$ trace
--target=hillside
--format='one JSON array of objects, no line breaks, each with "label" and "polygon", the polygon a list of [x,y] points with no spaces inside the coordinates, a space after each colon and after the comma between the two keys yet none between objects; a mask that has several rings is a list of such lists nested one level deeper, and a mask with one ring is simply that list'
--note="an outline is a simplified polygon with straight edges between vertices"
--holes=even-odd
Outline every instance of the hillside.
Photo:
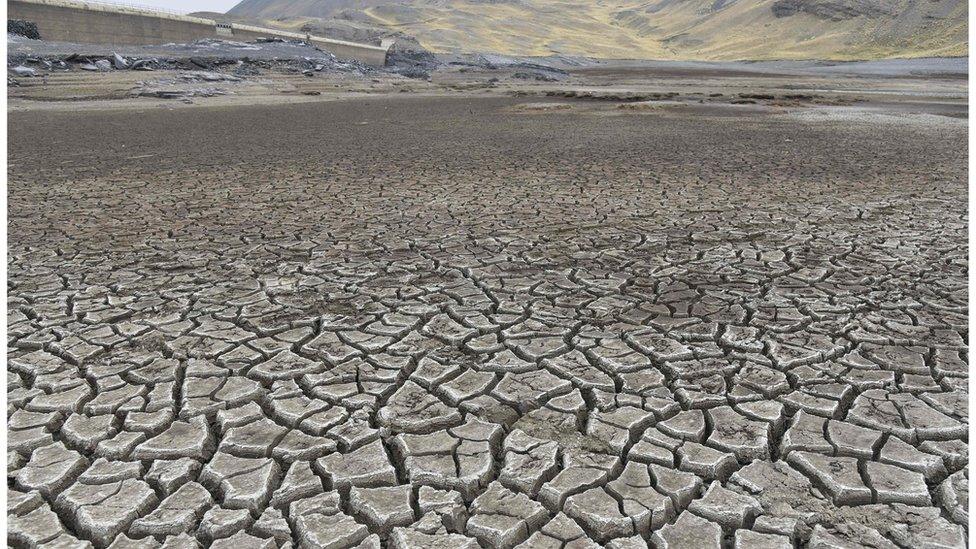
[{"label": "hillside", "polygon": [[962,0],[442,0],[244,0],[228,12],[229,16],[257,19],[279,27],[345,34],[348,39],[358,32],[363,37],[394,34],[414,36],[426,48],[439,52],[483,51],[517,55],[567,54],[611,58],[693,59],[706,60],[757,59],[858,59],[888,57],[957,56],[968,54],[968,3]]}]

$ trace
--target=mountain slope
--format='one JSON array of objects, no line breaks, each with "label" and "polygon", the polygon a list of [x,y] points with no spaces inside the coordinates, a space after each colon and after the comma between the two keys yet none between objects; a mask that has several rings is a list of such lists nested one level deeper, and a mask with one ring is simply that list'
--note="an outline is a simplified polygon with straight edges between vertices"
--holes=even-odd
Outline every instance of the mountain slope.
[{"label": "mountain slope", "polygon": [[415,36],[422,45],[437,52],[484,51],[516,55],[564,54],[614,58],[699,59],[703,60],[820,58],[825,59],[855,59],[891,57],[968,55],[968,3],[964,0],[306,0],[244,0],[227,14],[262,19],[278,26],[328,29],[340,22]]}]

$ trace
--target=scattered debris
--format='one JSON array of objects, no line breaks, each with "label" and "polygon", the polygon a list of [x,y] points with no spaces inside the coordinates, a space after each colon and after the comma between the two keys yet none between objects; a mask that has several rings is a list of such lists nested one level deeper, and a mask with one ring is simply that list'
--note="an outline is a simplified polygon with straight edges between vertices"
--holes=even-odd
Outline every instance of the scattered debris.
[{"label": "scattered debris", "polygon": [[158,89],[142,87],[137,87],[132,90],[131,95],[139,97],[150,97],[166,99],[183,99],[193,97],[210,97],[228,95],[225,90],[218,88],[173,89]]},{"label": "scattered debris", "polygon": [[10,69],[14,74],[20,77],[37,77],[37,72],[35,69],[19,65]]},{"label": "scattered debris", "polygon": [[572,105],[568,103],[542,102],[538,103],[526,103],[515,105],[510,109],[516,112],[546,112],[568,110],[572,109]]},{"label": "scattered debris", "polygon": [[217,48],[225,46],[238,49],[260,51],[261,47],[256,45],[243,42],[211,38],[203,38],[192,43],[191,46]]},{"label": "scattered debris", "polygon": [[443,65],[435,55],[428,51],[424,50],[401,50],[396,47],[390,51],[387,58],[388,68],[393,71],[407,78],[426,79],[430,77],[431,72]]},{"label": "scattered debris", "polygon": [[157,59],[153,58],[151,59],[140,59],[133,62],[131,66],[131,70],[152,71],[156,70],[159,63]]},{"label": "scattered debris", "polygon": [[551,82],[559,81],[560,78],[548,72],[526,71],[519,71],[512,74],[512,78],[524,80],[533,80]]},{"label": "scattered debris", "polygon": [[680,95],[678,92],[629,93],[601,92],[570,90],[551,90],[543,94],[550,97],[560,97],[604,101],[627,102],[636,102],[671,99]]},{"label": "scattered debris", "polygon": [[208,70],[212,68],[214,63],[206,59],[201,58],[197,57],[191,57],[189,60],[190,63],[198,67],[203,69]]},{"label": "scattered debris", "polygon": [[[182,81],[215,82],[235,82],[270,71],[300,74],[310,78],[317,73],[347,73],[365,75],[383,70],[354,61],[340,60],[334,55],[306,43],[279,39],[249,43],[212,39],[203,39],[187,44],[167,44],[151,46],[138,46],[131,49],[96,53],[100,47],[63,43],[42,43],[43,49],[36,45],[18,50],[15,39],[8,55],[8,66],[12,74],[19,77],[41,76],[42,71],[64,71],[79,70],[91,72],[102,72],[136,70],[141,71],[173,70],[186,72],[177,77]],[[38,55],[39,50],[51,53]],[[72,52],[66,48],[79,48]],[[259,52],[252,57],[250,51]],[[248,51],[242,58],[242,50]],[[140,49],[148,54],[139,54]],[[168,56],[162,52],[173,52]],[[182,52],[188,55],[174,55]]]},{"label": "scattered debris", "polygon": [[622,103],[616,106],[616,109],[620,110],[635,111],[645,111],[658,110],[667,108],[668,104],[655,101],[641,101],[635,102]]},{"label": "scattered debris", "polygon": [[115,69],[120,70],[124,70],[128,69],[130,65],[128,61],[123,57],[118,54],[113,52],[112,63]]},{"label": "scattered debris", "polygon": [[738,93],[739,98],[744,99],[769,100],[775,99],[775,96],[771,94],[755,93]]},{"label": "scattered debris", "polygon": [[214,82],[225,81],[238,82],[242,80],[241,78],[233,75],[210,71],[190,71],[181,73],[176,77],[180,80],[190,82],[200,82],[198,81]]}]

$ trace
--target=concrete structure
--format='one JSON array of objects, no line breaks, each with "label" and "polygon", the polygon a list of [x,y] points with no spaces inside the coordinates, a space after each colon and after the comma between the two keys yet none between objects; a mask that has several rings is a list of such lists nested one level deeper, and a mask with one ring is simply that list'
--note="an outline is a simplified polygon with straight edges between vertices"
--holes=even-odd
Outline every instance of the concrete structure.
[{"label": "concrete structure", "polygon": [[262,37],[275,37],[306,41],[341,58],[357,60],[368,64],[381,66],[385,64],[389,46],[375,46],[277,30],[244,25],[219,23],[213,20],[120,6],[69,0],[7,0],[8,18],[30,21],[37,25],[42,39],[67,42],[127,45],[140,45],[190,42],[203,38],[222,38],[246,41]]}]

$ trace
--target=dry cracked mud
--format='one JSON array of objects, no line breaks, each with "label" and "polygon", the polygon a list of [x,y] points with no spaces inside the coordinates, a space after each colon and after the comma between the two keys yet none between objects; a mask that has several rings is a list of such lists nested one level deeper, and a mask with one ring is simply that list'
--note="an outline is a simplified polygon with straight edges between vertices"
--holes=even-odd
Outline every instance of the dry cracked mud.
[{"label": "dry cracked mud", "polygon": [[964,548],[968,510],[966,125],[943,119],[783,117],[746,110],[682,109],[646,115],[612,115],[569,109],[518,115],[516,99],[402,97],[284,106],[10,114],[8,309],[8,543],[15,547],[311,547],[740,548]]}]

